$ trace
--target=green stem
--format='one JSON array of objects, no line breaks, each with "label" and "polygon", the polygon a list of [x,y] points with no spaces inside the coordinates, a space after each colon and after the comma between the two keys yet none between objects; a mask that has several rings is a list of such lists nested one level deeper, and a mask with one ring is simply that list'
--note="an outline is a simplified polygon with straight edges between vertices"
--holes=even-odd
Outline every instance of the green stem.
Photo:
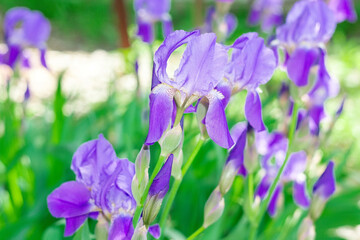
[{"label": "green stem", "polygon": [[194,232],[191,236],[186,239],[188,240],[193,240],[194,239],[206,229],[202,226]]},{"label": "green stem", "polygon": [[195,158],[205,141],[204,139],[200,138],[195,148],[191,154],[189,158],[182,169],[182,177],[178,179],[175,180],[172,186],[170,191],[168,200],[167,201],[163,212],[160,221],[160,226],[162,230],[164,226],[169,213],[178,190],[181,184],[183,178],[190,167]]},{"label": "green stem", "polygon": [[133,221],[133,225],[136,226],[140,217],[141,213],[147,197],[150,187],[154,179],[160,170],[166,157],[167,156],[160,155],[160,156],[154,169],[148,183],[147,184],[144,192],[140,201],[140,203],[137,207],[135,211]]},{"label": "green stem", "polygon": [[256,222],[257,223],[253,224],[250,232],[250,238],[248,239],[255,239],[258,225],[259,225],[265,213],[271,199],[277,186],[281,176],[288,161],[290,155],[295,133],[297,122],[299,104],[295,101],[294,104],[292,114],[291,122],[289,128],[288,136],[289,142],[287,151],[285,159],[276,176],[275,179],[270,187],[269,191],[266,198],[265,199],[262,204],[261,204],[259,213],[257,217]]}]

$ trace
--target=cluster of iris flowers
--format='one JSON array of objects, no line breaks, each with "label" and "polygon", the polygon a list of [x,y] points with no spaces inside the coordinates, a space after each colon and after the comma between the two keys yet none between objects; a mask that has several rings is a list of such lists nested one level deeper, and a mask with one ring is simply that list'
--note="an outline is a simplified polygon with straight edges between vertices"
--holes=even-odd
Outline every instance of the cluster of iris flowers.
[{"label": "cluster of iris flowers", "polygon": [[[275,218],[282,204],[280,200],[285,184],[292,182],[294,202],[303,209],[309,208],[308,215],[303,221],[299,233],[299,239],[313,239],[315,235],[314,221],[319,217],[329,197],[335,192],[334,163],[330,160],[325,169],[313,186],[308,186],[306,171],[309,164],[309,153],[293,146],[298,132],[307,131],[312,139],[319,142],[320,124],[325,115],[324,104],[326,100],[338,94],[338,84],[329,74],[326,68],[326,44],[332,37],[337,23],[345,20],[354,21],[356,17],[350,0],[302,0],[295,3],[289,11],[284,24],[282,18],[284,0],[256,0],[248,21],[253,24],[261,21],[263,30],[268,32],[276,26],[276,33],[266,41],[254,32],[241,34],[230,46],[222,43],[236,29],[236,18],[229,12],[232,0],[218,0],[216,6],[209,8],[203,28],[193,31],[173,30],[170,14],[170,0],[134,0],[138,29],[137,34],[144,42],[151,43],[154,39],[154,23],[162,21],[165,39],[154,54],[153,63],[152,90],[149,97],[150,101],[149,128],[147,137],[134,163],[126,159],[119,159],[110,143],[100,133],[99,138],[82,144],[74,154],[71,166],[77,180],[63,183],[47,197],[49,211],[54,217],[66,219],[65,236],[73,235],[88,218],[96,219],[102,234],[98,234],[99,239],[147,239],[148,233],[156,238],[160,238],[173,202],[183,178],[204,142],[210,139],[223,148],[230,150],[218,184],[209,197],[204,207],[204,224],[187,239],[193,239],[219,219],[223,212],[225,204],[224,197],[231,187],[236,175],[240,175],[253,185],[253,175],[260,169],[263,177],[254,191],[250,189],[248,212],[251,225],[249,239],[255,239],[258,227],[266,211]],[[45,55],[46,41],[50,33],[50,24],[41,13],[22,8],[9,10],[5,18],[5,41],[9,50],[0,57],[1,63],[15,69],[16,63],[21,63],[21,67],[31,67],[25,51],[28,45],[40,49],[41,63],[46,67]],[[284,120],[285,127],[269,133],[263,121],[260,86],[268,83],[277,68],[286,71],[290,81],[283,84],[279,94],[280,101],[284,102],[288,112]],[[200,135],[197,145],[187,161],[183,164],[184,114],[196,114]],[[241,91],[246,91],[246,98],[243,104],[246,121],[237,123],[230,131],[226,118],[225,110],[233,95]],[[167,71],[167,64],[173,52],[186,44],[179,66],[171,77]],[[149,174],[150,156],[150,145],[158,142],[161,147],[161,153],[151,174]],[[167,202],[162,201],[168,192],[171,175],[174,179]],[[164,207],[160,220],[156,223],[157,216],[162,206]],[[335,116],[340,116],[343,106],[343,102]]]}]

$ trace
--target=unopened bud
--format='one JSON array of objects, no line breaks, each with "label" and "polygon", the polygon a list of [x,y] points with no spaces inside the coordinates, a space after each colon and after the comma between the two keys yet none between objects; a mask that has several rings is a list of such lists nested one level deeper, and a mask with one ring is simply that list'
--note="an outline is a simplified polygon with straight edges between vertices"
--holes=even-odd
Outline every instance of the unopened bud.
[{"label": "unopened bud", "polygon": [[203,227],[206,228],[211,225],[218,220],[221,216],[223,212],[225,204],[224,199],[220,191],[218,186],[212,193],[206,203],[205,206]]},{"label": "unopened bud", "polygon": [[131,239],[132,240],[147,240],[147,232],[148,232],[146,227],[143,223],[143,221],[141,218],[140,220],[136,227],[134,231],[134,233]]},{"label": "unopened bud", "polygon": [[204,98],[203,98],[198,105],[196,113],[197,120],[200,131],[203,138],[208,138],[208,134],[206,128],[206,127],[203,122],[207,112],[208,100],[207,100]]},{"label": "unopened bud", "polygon": [[182,147],[179,147],[174,153],[174,159],[172,167],[172,173],[171,171],[172,176],[176,179],[181,179],[182,177],[182,172],[181,170],[183,162],[183,154]]},{"label": "unopened bud", "polygon": [[220,180],[219,187],[220,191],[223,196],[228,192],[232,185],[235,177],[236,176],[238,171],[237,170],[232,163],[232,161],[229,161],[225,166],[222,172],[222,174]]},{"label": "unopened bud", "polygon": [[315,239],[315,228],[312,219],[308,217],[304,218],[299,228],[298,235],[298,240],[311,240]]},{"label": "unopened bud", "polygon": [[309,212],[312,219],[315,220],[319,218],[322,213],[327,201],[328,200],[322,197],[322,196],[318,194],[314,194],[312,199],[311,202],[310,208]]},{"label": "unopened bud", "polygon": [[147,145],[143,145],[142,149],[140,150],[135,161],[135,171],[138,179],[140,183],[144,177],[148,176],[148,170],[150,162],[150,153],[149,146]]},{"label": "unopened bud", "polygon": [[100,214],[99,213],[98,221],[95,228],[95,235],[97,240],[107,240],[108,238],[108,233],[109,225],[106,219]]},{"label": "unopened bud", "polygon": [[148,196],[148,197],[144,206],[143,213],[143,220],[145,225],[148,226],[154,221],[158,214],[162,203],[163,198],[159,198],[158,194],[153,196]]},{"label": "unopened bud", "polygon": [[161,147],[161,155],[166,156],[170,154],[176,150],[182,141],[183,137],[183,131],[179,123],[176,127],[175,125],[172,129],[167,130],[159,142]]}]

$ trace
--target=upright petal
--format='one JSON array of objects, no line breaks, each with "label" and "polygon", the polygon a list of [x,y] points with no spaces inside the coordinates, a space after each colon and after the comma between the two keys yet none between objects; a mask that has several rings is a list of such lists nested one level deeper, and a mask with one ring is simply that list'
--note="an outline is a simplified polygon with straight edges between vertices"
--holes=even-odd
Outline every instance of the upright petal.
[{"label": "upright petal", "polygon": [[341,22],[347,20],[350,22],[355,22],[357,19],[357,17],[353,2],[351,1],[353,0],[330,0],[328,4],[329,8],[334,11],[337,22]]},{"label": "upright petal", "polygon": [[216,43],[216,35],[213,33],[205,33],[191,40],[188,44],[182,57],[179,67],[175,72],[175,78],[177,82],[177,87],[184,91],[189,96],[193,94],[203,96],[209,93],[214,88],[215,88],[222,79],[227,61],[228,58],[226,49],[221,45]]},{"label": "upright petal", "polygon": [[229,132],[226,118],[225,114],[224,107],[221,101],[223,97],[221,93],[213,89],[207,96],[209,102],[209,106],[205,118],[205,124],[207,132],[209,136],[215,143],[224,148],[228,148],[232,147],[234,143]]},{"label": "upright petal", "polygon": [[84,215],[68,218],[65,219],[66,221],[64,235],[66,237],[73,235],[81,226],[86,220],[88,216],[87,214],[85,215]]},{"label": "upright petal", "polygon": [[44,16],[41,12],[37,11],[32,11],[32,13],[27,15],[26,19],[24,21],[23,26],[25,38],[24,40],[29,44],[38,48],[43,48],[45,47],[45,43],[48,39],[50,35],[51,27],[50,23]]},{"label": "upright petal", "polygon": [[172,165],[174,157],[172,153],[168,158],[163,166],[154,179],[151,186],[150,185],[149,193],[149,197],[157,195],[159,199],[163,199],[166,194],[168,191],[169,187],[169,183],[171,175]]},{"label": "upright petal", "polygon": [[289,78],[299,87],[307,86],[308,82],[309,74],[311,68],[315,63],[316,60],[318,56],[318,51],[315,49],[311,49],[299,48],[295,50],[295,51],[290,57],[287,62],[287,70]]},{"label": "upright petal", "polygon": [[309,120],[309,125],[310,133],[313,135],[318,136],[320,132],[320,124],[321,120],[325,117],[324,107],[322,105],[320,106],[314,106],[310,108],[308,112]]},{"label": "upright petal", "polygon": [[171,86],[176,85],[176,82],[170,79],[166,72],[168,59],[173,52],[182,45],[188,43],[192,39],[200,34],[199,30],[188,32],[181,30],[177,30],[167,36],[163,42],[155,53],[154,58],[155,72],[160,82],[165,83]]},{"label": "upright petal", "polygon": [[89,201],[90,199],[90,191],[86,187],[86,186],[81,183],[74,181],[69,181],[71,182],[66,182],[52,192],[47,198],[47,202],[50,213],[55,217],[60,218],[69,218],[87,214],[90,212],[92,205]]},{"label": "upright petal", "polygon": [[300,206],[305,208],[309,207],[310,203],[310,201],[306,191],[306,183],[305,178],[300,178],[295,181],[294,180],[293,191],[293,197],[296,204]]},{"label": "upright petal", "polygon": [[156,142],[160,139],[164,132],[168,127],[170,123],[172,117],[173,111],[173,105],[174,91],[171,87],[164,84],[158,84],[152,91],[150,95],[150,110],[149,125],[149,129],[147,138],[145,142],[146,144],[150,145]]},{"label": "upright petal", "polygon": [[261,100],[259,94],[255,91],[248,91],[245,104],[245,115],[251,126],[258,131],[261,131],[266,130],[265,126],[262,119],[262,113]]},{"label": "upright petal", "polygon": [[120,216],[114,219],[111,224],[109,231],[108,239],[111,240],[131,240],[134,230],[132,222],[132,216],[126,215],[120,215]]},{"label": "upright petal", "polygon": [[137,36],[139,36],[143,42],[150,43],[152,43],[154,40],[154,27],[153,23],[144,21],[140,18],[138,18],[137,21],[138,28],[137,32]]},{"label": "upright petal", "polygon": [[291,180],[293,181],[297,179],[298,177],[302,175],[306,168],[307,160],[306,152],[304,151],[300,151],[291,154],[283,172],[282,179],[289,181]]},{"label": "upright petal", "polygon": [[335,178],[334,169],[334,162],[330,161],[327,166],[325,170],[313,187],[313,193],[322,197],[325,199],[327,199],[335,192],[336,188]]}]

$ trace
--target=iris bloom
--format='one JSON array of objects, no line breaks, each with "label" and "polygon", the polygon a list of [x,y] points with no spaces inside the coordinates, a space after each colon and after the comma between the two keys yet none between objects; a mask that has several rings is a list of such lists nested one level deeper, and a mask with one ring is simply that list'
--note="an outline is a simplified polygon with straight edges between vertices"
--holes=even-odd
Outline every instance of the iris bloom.
[{"label": "iris bloom", "polygon": [[227,65],[225,77],[217,86],[217,90],[221,92],[224,96],[222,102],[224,107],[227,105],[231,95],[243,90],[247,90],[247,95],[245,105],[245,114],[246,118],[250,124],[255,130],[260,131],[266,130],[262,119],[261,104],[261,100],[257,90],[259,86],[269,81],[276,67],[276,59],[273,52],[270,48],[266,47],[262,38],[258,37],[257,33],[247,33],[239,37],[230,47],[232,50],[231,58]]},{"label": "iris bloom", "polygon": [[[265,131],[256,134],[256,146],[260,154],[263,155],[261,162],[261,166],[265,170],[265,174],[256,190],[256,195],[262,199],[266,197],[269,189],[277,174],[285,159],[288,144],[288,140],[280,133],[274,132],[276,133],[269,134]],[[283,190],[285,183],[289,182],[293,182],[293,197],[296,204],[307,209],[310,203],[306,190],[306,178],[304,172],[306,168],[306,161],[307,157],[305,151],[299,151],[291,154],[283,173],[270,201],[268,209],[269,214],[273,216],[276,214],[280,196]]]},{"label": "iris bloom", "polygon": [[154,39],[154,27],[155,23],[161,21],[163,26],[163,31],[164,37],[171,33],[173,28],[171,18],[169,14],[171,2],[170,0],[134,0],[134,8],[135,8],[138,27],[137,34],[143,41],[148,43],[152,43]]},{"label": "iris bloom", "polygon": [[353,2],[351,1],[353,0],[329,0],[328,5],[331,10],[333,10],[336,18],[337,23],[338,22],[342,22],[346,20],[350,22],[355,22],[357,19],[357,17]]},{"label": "iris bloom", "polygon": [[17,62],[21,62],[23,67],[30,67],[29,59],[25,49],[29,47],[34,47],[40,50],[40,59],[43,66],[47,67],[45,59],[46,46],[46,42],[49,37],[51,29],[49,21],[45,18],[41,12],[33,11],[23,7],[17,7],[9,10],[6,14],[4,20],[4,29],[5,43],[7,44],[8,50],[5,54],[0,56],[0,62],[9,66],[14,69]]},{"label": "iris bloom", "polygon": [[218,0],[217,3],[216,7],[212,6],[208,8],[205,20],[205,22],[203,30],[205,32],[213,32],[217,33],[217,36],[223,40],[227,38],[232,34],[235,29],[237,25],[237,21],[236,17],[232,14],[228,12],[232,1],[220,1]]},{"label": "iris bloom", "polygon": [[261,23],[261,27],[264,32],[271,32],[273,28],[274,27],[280,25],[283,21],[283,0],[257,0],[253,3],[252,7],[248,20],[248,21],[251,25],[255,25],[259,23],[260,22]]},{"label": "iris bloom", "polygon": [[[208,104],[206,115],[204,121],[209,136],[219,145],[226,148],[232,147],[233,143],[228,128],[225,115],[224,108],[221,101],[224,97],[220,92],[214,89],[222,79],[224,75],[224,69],[227,63],[227,51],[223,45],[216,43],[216,35],[213,33],[200,34],[200,31],[187,32],[180,30],[172,33],[167,37],[156,52],[154,58],[154,66],[153,87],[150,97],[150,115],[149,132],[146,140],[146,144],[151,144],[159,140],[172,121],[173,118],[177,111],[183,112],[199,99],[205,100]],[[171,78],[167,73],[167,63],[172,53],[177,49],[184,44],[187,44],[179,66]]]}]

